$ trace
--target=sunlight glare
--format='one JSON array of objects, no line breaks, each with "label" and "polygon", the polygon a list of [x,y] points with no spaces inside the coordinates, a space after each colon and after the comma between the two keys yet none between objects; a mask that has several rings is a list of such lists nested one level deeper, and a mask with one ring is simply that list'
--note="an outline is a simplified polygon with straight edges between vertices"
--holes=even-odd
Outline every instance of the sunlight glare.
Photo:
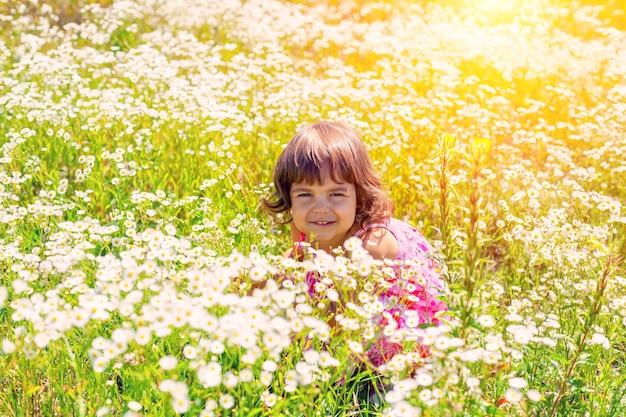
[{"label": "sunlight glare", "polygon": [[501,23],[512,20],[517,16],[522,15],[526,11],[533,9],[543,2],[540,0],[468,0],[466,4],[470,7],[474,9],[474,13],[478,16],[481,16],[488,19],[492,23]]}]

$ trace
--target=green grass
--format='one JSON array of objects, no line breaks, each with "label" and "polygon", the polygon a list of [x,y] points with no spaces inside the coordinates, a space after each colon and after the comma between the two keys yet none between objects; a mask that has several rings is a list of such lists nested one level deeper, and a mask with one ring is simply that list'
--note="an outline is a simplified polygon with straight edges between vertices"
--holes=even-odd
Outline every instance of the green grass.
[{"label": "green grass", "polygon": [[[19,0],[1,5],[0,58],[0,268],[0,343],[0,414],[8,416],[176,415],[260,416],[395,415],[454,416],[622,416],[626,411],[626,310],[624,153],[626,149],[624,125],[623,7],[616,3],[518,2],[319,2],[285,1],[228,3],[56,2]],[[361,308],[372,309],[385,280],[380,269],[361,277],[358,252],[335,259],[316,258],[293,266],[280,258],[289,245],[286,227],[272,224],[259,207],[260,198],[270,192],[272,164],[299,126],[322,118],[346,120],[360,132],[396,206],[395,216],[418,226],[435,245],[449,289],[443,298],[449,309],[440,326],[423,325],[393,336],[405,349],[380,370],[374,370],[366,356],[374,326]],[[323,274],[341,299],[355,302],[338,310],[347,320],[329,335],[327,301],[310,300],[301,282],[310,270]],[[250,292],[255,272],[270,280],[266,291]],[[174,369],[164,369],[158,362],[168,354],[178,359]],[[294,286],[274,287],[272,279],[293,280]],[[429,355],[419,356],[418,344],[429,346]]]}]

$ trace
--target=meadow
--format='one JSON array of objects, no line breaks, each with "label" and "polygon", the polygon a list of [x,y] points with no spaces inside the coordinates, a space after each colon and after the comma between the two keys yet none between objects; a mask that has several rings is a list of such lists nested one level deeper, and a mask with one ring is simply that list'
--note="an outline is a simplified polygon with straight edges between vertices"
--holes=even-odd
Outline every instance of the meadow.
[{"label": "meadow", "polygon": [[[626,211],[626,7],[619,1],[491,0],[0,0],[0,415],[5,416],[547,416],[626,416]],[[258,204],[271,190],[273,162],[300,126],[322,119],[341,120],[352,124],[362,136],[396,206],[395,216],[419,227],[435,247],[441,274],[449,286],[427,321],[407,311],[397,320],[398,297],[381,297],[390,265],[374,262],[354,240],[337,257],[321,254],[299,263],[281,256],[290,245],[287,227],[272,222]],[[381,332],[404,350],[376,363],[366,353]],[[325,298],[309,298],[303,278],[312,271],[323,276]],[[329,326],[329,299],[347,299]],[[399,280],[398,291],[414,291],[418,283]],[[266,282],[263,289],[250,290],[255,282]]]}]

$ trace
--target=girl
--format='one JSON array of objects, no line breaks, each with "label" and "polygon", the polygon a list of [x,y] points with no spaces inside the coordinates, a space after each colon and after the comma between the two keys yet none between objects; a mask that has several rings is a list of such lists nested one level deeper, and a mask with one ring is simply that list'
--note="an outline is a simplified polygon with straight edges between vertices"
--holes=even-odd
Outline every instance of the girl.
[{"label": "girl", "polygon": [[[264,208],[282,224],[289,223],[294,246],[285,255],[301,260],[303,255],[299,243],[308,242],[314,248],[332,254],[333,249],[340,248],[348,238],[355,236],[363,240],[363,246],[374,259],[393,260],[397,278],[404,274],[403,280],[392,280],[380,297],[383,304],[393,299],[400,299],[404,310],[418,311],[422,323],[438,323],[435,313],[446,309],[446,305],[435,297],[445,288],[437,267],[430,255],[434,249],[417,229],[402,221],[393,218],[394,205],[382,189],[382,183],[375,171],[364,144],[353,128],[342,122],[322,121],[303,128],[291,139],[278,159],[274,171],[274,194],[262,201]],[[403,348],[381,336],[366,354],[376,367],[387,361]],[[394,321],[397,328],[402,327],[405,316],[397,307],[392,306],[375,321],[382,327]],[[306,278],[310,295],[315,296],[316,274],[310,272]],[[404,267],[417,269],[419,273],[413,273],[401,274]],[[331,314],[337,307],[331,302]],[[334,319],[331,315],[329,322],[334,326]]]},{"label": "girl", "polygon": [[[342,247],[345,240],[353,236],[359,237],[372,257],[379,260],[388,259],[398,261],[422,261],[422,264],[434,267],[433,262],[429,255],[434,249],[418,230],[406,223],[393,218],[394,205],[382,189],[382,183],[375,171],[364,144],[355,130],[345,123],[333,121],[322,121],[302,128],[290,141],[278,159],[274,171],[275,192],[269,198],[262,201],[263,206],[282,224],[289,223],[294,247],[287,252],[286,256],[299,257],[297,242],[309,242],[312,247],[331,253],[333,249]],[[436,280],[431,283],[441,289],[442,283]]]}]

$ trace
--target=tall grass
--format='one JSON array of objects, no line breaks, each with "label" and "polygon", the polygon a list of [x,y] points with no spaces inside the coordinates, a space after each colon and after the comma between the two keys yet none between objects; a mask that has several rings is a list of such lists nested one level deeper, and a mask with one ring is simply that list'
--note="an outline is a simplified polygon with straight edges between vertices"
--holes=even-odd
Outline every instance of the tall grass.
[{"label": "tall grass", "polygon": [[[626,73],[622,7],[616,2],[511,1],[507,2],[321,1],[16,1],[0,4],[0,367],[0,414],[8,416],[232,415],[621,416],[626,412],[626,302],[624,184]],[[354,125],[362,135],[397,207],[395,216],[416,225],[434,244],[447,291],[434,300],[420,275],[390,281],[388,265],[378,265],[354,242],[334,258],[321,253],[296,264],[279,256],[289,246],[288,232],[259,211],[259,199],[270,191],[272,163],[300,125],[322,118],[339,119]],[[429,317],[418,316],[403,304],[408,293],[429,308]],[[312,297],[305,277],[312,272],[323,280]]]}]

